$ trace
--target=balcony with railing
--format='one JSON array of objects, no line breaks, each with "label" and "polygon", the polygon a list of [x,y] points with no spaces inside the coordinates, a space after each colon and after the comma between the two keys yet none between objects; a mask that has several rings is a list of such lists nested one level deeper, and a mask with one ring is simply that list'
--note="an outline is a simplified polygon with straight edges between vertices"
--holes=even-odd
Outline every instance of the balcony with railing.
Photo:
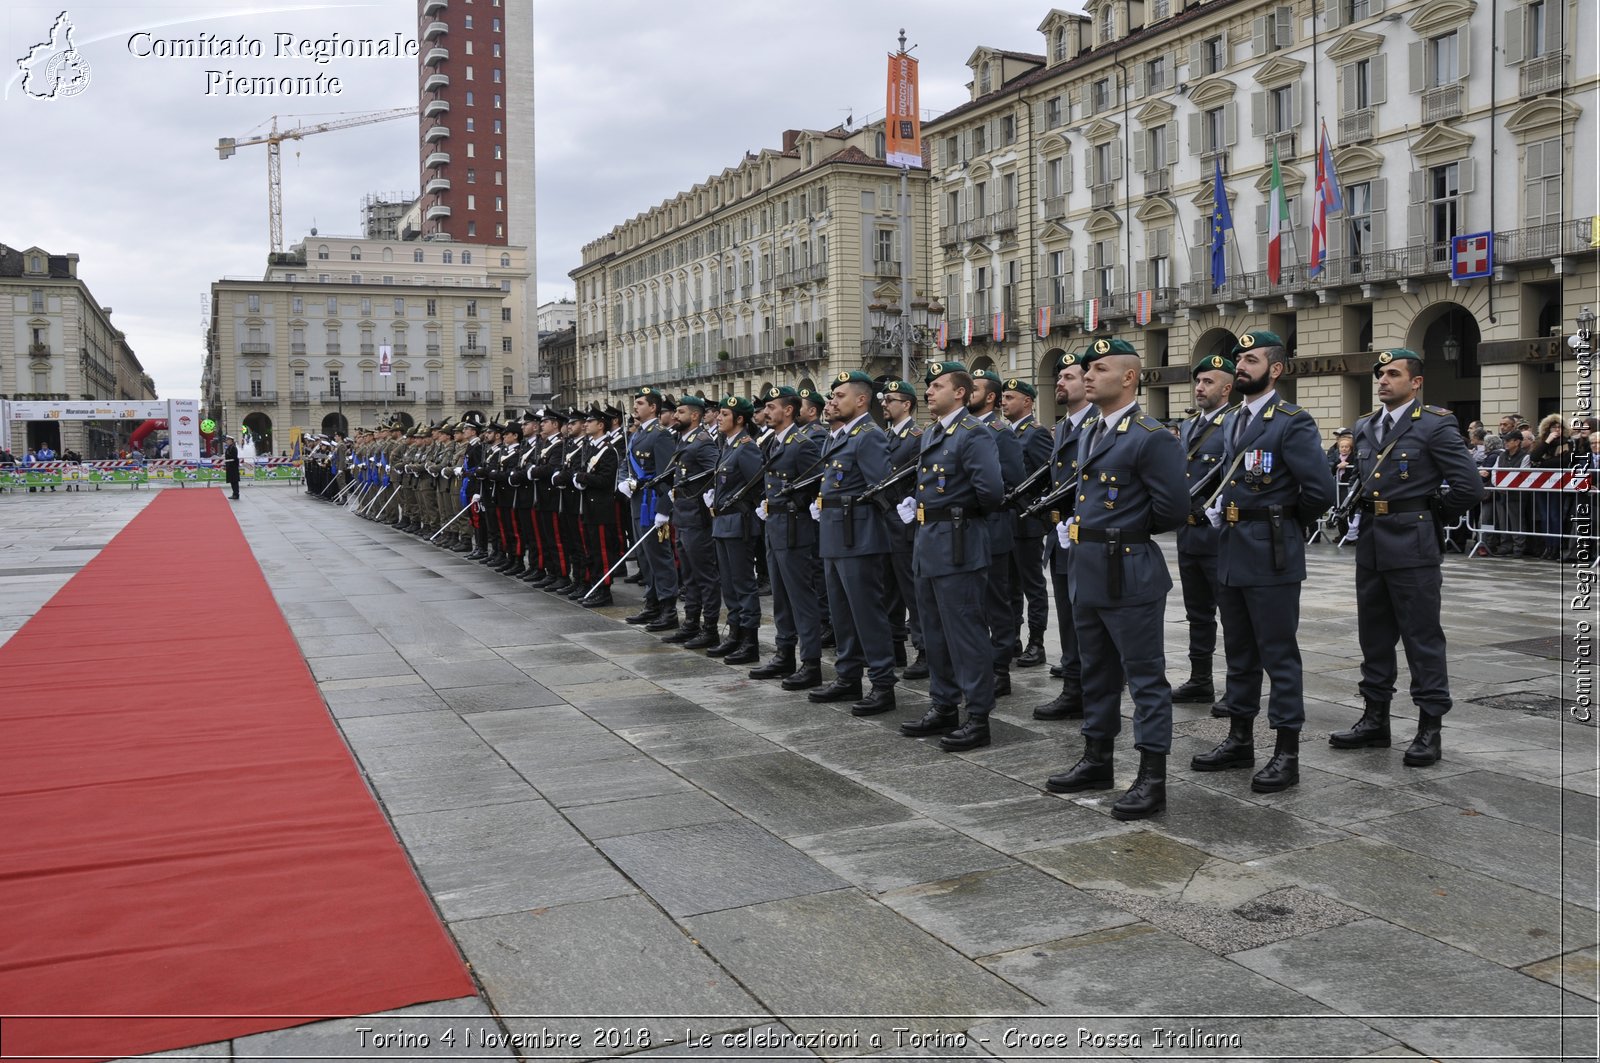
[{"label": "balcony with railing", "polygon": [[991,215],[989,219],[992,231],[996,233],[1015,232],[1017,227],[1017,212],[1014,207],[998,211]]},{"label": "balcony with railing", "polygon": [[1091,206],[1096,209],[1109,208],[1115,204],[1115,185],[1111,183],[1103,183],[1091,186]]},{"label": "balcony with railing", "polygon": [[247,341],[239,344],[239,353],[244,356],[263,356],[270,355],[271,351],[270,344],[262,341]]},{"label": "balcony with railing", "polygon": [[1148,196],[1169,194],[1171,187],[1171,178],[1169,169],[1164,168],[1142,173],[1143,192]]},{"label": "balcony with railing", "polygon": [[305,356],[307,353],[307,345],[303,342],[292,342],[290,346],[291,354],[295,356]]},{"label": "balcony with railing", "polygon": [[1565,51],[1555,51],[1548,54],[1528,59],[1522,64],[1519,74],[1520,95],[1527,97],[1561,90],[1567,87],[1567,56]]},{"label": "balcony with railing", "polygon": [[437,38],[445,35],[448,31],[448,27],[446,23],[436,20],[431,22],[426,28],[424,34],[424,42],[430,42]]},{"label": "balcony with railing", "polygon": [[1340,116],[1338,120],[1338,135],[1340,144],[1364,143],[1373,139],[1375,132],[1375,110],[1371,108],[1364,108]]},{"label": "balcony with railing", "polygon": [[236,392],[236,403],[248,405],[276,405],[278,400],[276,391],[261,391],[253,392],[249,390],[241,390]]},{"label": "balcony with railing", "polygon": [[1463,84],[1458,83],[1429,89],[1422,94],[1422,122],[1429,123],[1460,117],[1463,113],[1465,88]]},{"label": "balcony with railing", "polygon": [[425,345],[425,351],[428,357],[438,357],[441,353],[441,345],[437,343],[429,343]]},{"label": "balcony with railing", "polygon": [[292,390],[290,393],[290,403],[296,405],[307,405],[310,401],[310,393],[305,390]]},{"label": "balcony with railing", "polygon": [[448,127],[441,124],[435,124],[426,131],[424,141],[431,144],[446,139],[450,136],[450,131]]},{"label": "balcony with railing", "polygon": [[1592,247],[1593,218],[1582,218],[1495,233],[1495,263],[1502,264],[1547,259],[1561,256],[1588,253]]},{"label": "balcony with railing", "polygon": [[941,225],[941,244],[945,246],[952,246],[961,243],[962,222]]},{"label": "balcony with railing", "polygon": [[424,403],[431,405],[436,405],[444,403],[444,391],[435,390],[433,391],[426,391],[423,393]]},{"label": "balcony with railing", "polygon": [[1046,220],[1065,217],[1067,210],[1067,197],[1062,195],[1047,196],[1044,200],[1044,210],[1043,215]]},{"label": "balcony with railing", "polygon": [[819,261],[804,267],[803,270],[805,277],[808,282],[814,282],[826,279],[828,272],[827,262],[823,261]]},{"label": "balcony with railing", "polygon": [[424,163],[425,167],[437,169],[445,166],[449,164],[451,160],[449,153],[445,151],[434,151],[427,156]]},{"label": "balcony with railing", "polygon": [[370,357],[376,355],[377,351],[377,346],[372,343],[363,342],[359,344],[359,355]]},{"label": "balcony with railing", "polygon": [[441,204],[436,204],[428,209],[426,213],[426,218],[431,221],[441,218],[449,218],[453,210],[447,205]]},{"label": "balcony with railing", "polygon": [[448,0],[425,0],[423,11],[423,16],[426,17],[447,9],[448,5]]},{"label": "balcony with railing", "polygon": [[434,47],[429,50],[425,57],[425,65],[431,67],[436,66],[449,58],[449,54],[447,49],[443,47]]},{"label": "balcony with railing", "polygon": [[342,345],[337,341],[330,340],[325,345],[325,354],[331,356],[336,356],[342,353]]},{"label": "balcony with railing", "polygon": [[494,394],[492,390],[456,390],[455,395],[455,401],[459,403],[485,403],[494,401]]},{"label": "balcony with railing", "polygon": [[429,101],[423,112],[423,116],[427,118],[432,118],[442,114],[447,114],[450,109],[450,101],[446,99],[440,98]]},{"label": "balcony with railing", "polygon": [[473,345],[462,345],[458,347],[458,355],[463,358],[479,358],[486,357],[489,353],[489,348],[483,346]]},{"label": "balcony with railing", "polygon": [[424,91],[440,91],[449,87],[450,79],[448,75],[436,72],[428,76],[423,85]]},{"label": "balcony with railing", "polygon": [[391,354],[396,357],[407,356],[409,349],[407,343],[396,342],[391,345]]},{"label": "balcony with railing", "polygon": [[991,217],[986,217],[975,218],[959,223],[961,240],[975,240],[992,234],[993,230]]},{"label": "balcony with railing", "polygon": [[872,275],[882,278],[899,278],[901,274],[901,262],[897,260],[878,260],[873,263],[872,270]]},{"label": "balcony with railing", "polygon": [[1280,162],[1287,162],[1297,157],[1296,151],[1298,139],[1293,129],[1270,132],[1264,136],[1266,157],[1270,160],[1274,146]]}]

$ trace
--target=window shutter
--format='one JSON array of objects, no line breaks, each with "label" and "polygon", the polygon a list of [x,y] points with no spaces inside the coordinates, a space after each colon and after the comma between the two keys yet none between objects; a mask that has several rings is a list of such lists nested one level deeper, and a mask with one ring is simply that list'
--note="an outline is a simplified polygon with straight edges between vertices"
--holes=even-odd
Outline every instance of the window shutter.
[{"label": "window shutter", "polygon": [[1304,123],[1304,101],[1301,83],[1296,82],[1291,85],[1290,118],[1290,128],[1299,129]]},{"label": "window shutter", "polygon": [[1068,275],[1070,281],[1070,274],[1075,271],[1076,267],[1075,260],[1075,253],[1073,248],[1070,244],[1065,250],[1064,257],[1064,271]]},{"label": "window shutter", "polygon": [[1166,141],[1165,163],[1169,167],[1176,166],[1178,158],[1177,127],[1176,121],[1170,121],[1164,126]]},{"label": "window shutter", "polygon": [[1380,53],[1373,56],[1371,60],[1371,103],[1375,106],[1386,103],[1386,68],[1387,58],[1385,54]]},{"label": "window shutter", "polygon": [[1320,0],[1320,6],[1324,19],[1324,29],[1336,29],[1342,24],[1342,20],[1344,0]]},{"label": "window shutter", "polygon": [[1189,50],[1189,74],[1190,80],[1196,80],[1203,76],[1204,72],[1202,66],[1202,43],[1198,40],[1190,41]]},{"label": "window shutter", "polygon": [[1427,170],[1414,170],[1410,175],[1409,201],[1407,209],[1409,242],[1414,245],[1426,243],[1426,206]]},{"label": "window shutter", "polygon": [[1086,182],[1092,187],[1100,182],[1100,176],[1097,172],[1095,166],[1094,147],[1084,148]]},{"label": "window shutter", "polygon": [[1368,9],[1369,17],[1381,14],[1385,8],[1385,0],[1369,0]]},{"label": "window shutter", "polygon": [[1200,114],[1196,113],[1188,116],[1188,134],[1190,155],[1199,156],[1205,149],[1202,137],[1202,118]]},{"label": "window shutter", "polygon": [[1135,262],[1135,291],[1145,291],[1149,286],[1149,264],[1145,261]]},{"label": "window shutter", "polygon": [[1340,115],[1347,115],[1357,110],[1357,88],[1358,68],[1357,64],[1347,64],[1339,68],[1338,72],[1340,105]]},{"label": "window shutter", "polygon": [[1207,275],[1208,270],[1209,246],[1196,246],[1189,248],[1189,269],[1190,277],[1196,281],[1202,281]]},{"label": "window shutter", "polygon": [[1141,174],[1149,172],[1148,159],[1147,138],[1148,134],[1143,131],[1133,134],[1133,161],[1134,169]]},{"label": "window shutter", "polygon": [[1256,229],[1258,253],[1257,258],[1258,265],[1264,269],[1266,264],[1268,243],[1267,232],[1267,224],[1268,208],[1266,204],[1256,206]]},{"label": "window shutter", "polygon": [[1252,21],[1251,31],[1252,39],[1252,54],[1257,57],[1265,55],[1270,49],[1268,34],[1268,20],[1266,16],[1256,16]]},{"label": "window shutter", "polygon": [[1109,179],[1111,182],[1120,181],[1123,177],[1123,171],[1124,167],[1123,154],[1121,150],[1121,145],[1116,145],[1117,150],[1113,151],[1110,157],[1111,163]]},{"label": "window shutter", "polygon": [[1550,54],[1563,49],[1565,44],[1564,25],[1566,6],[1564,2],[1546,3],[1545,18],[1545,54]]},{"label": "window shutter", "polygon": [[1171,230],[1163,228],[1154,231],[1156,255],[1166,256],[1171,254]]},{"label": "window shutter", "polygon": [[1251,94],[1251,127],[1252,135],[1258,138],[1264,136],[1267,131],[1267,94],[1263,91],[1256,91]]},{"label": "window shutter", "polygon": [[1224,105],[1224,142],[1227,147],[1231,147],[1237,143],[1238,132],[1237,125],[1237,103],[1231,102]]},{"label": "window shutter", "polygon": [[1467,80],[1471,71],[1471,31],[1470,23],[1463,23],[1457,31],[1459,79],[1463,81]]},{"label": "window shutter", "polygon": [[1517,64],[1524,58],[1523,38],[1526,15],[1525,9],[1519,5],[1514,5],[1504,13],[1504,26],[1502,38],[1502,46],[1506,63]]},{"label": "window shutter", "polygon": [[1062,159],[1064,179],[1063,192],[1069,192],[1073,190],[1073,158],[1068,151]]},{"label": "window shutter", "polygon": [[1290,48],[1294,42],[1294,9],[1289,6],[1280,6],[1275,9],[1274,22],[1274,28],[1276,36],[1275,44],[1277,48]]},{"label": "window shutter", "polygon": [[1119,294],[1127,291],[1126,272],[1126,266],[1119,264],[1114,267],[1113,273],[1112,290],[1113,294]]},{"label": "window shutter", "polygon": [[1225,69],[1233,64],[1231,51],[1232,45],[1227,29],[1222,29],[1218,34],[1220,41],[1220,69]]},{"label": "window shutter", "polygon": [[1148,86],[1145,64],[1141,62],[1135,66],[1133,84],[1133,97],[1140,100],[1147,94]]},{"label": "window shutter", "polygon": [[1458,165],[1458,187],[1461,195],[1465,195],[1474,191],[1475,187],[1475,159],[1467,158],[1460,161]]},{"label": "window shutter", "polygon": [[1409,78],[1409,91],[1414,94],[1421,94],[1427,88],[1427,58],[1425,48],[1425,42],[1417,41],[1408,44]]}]

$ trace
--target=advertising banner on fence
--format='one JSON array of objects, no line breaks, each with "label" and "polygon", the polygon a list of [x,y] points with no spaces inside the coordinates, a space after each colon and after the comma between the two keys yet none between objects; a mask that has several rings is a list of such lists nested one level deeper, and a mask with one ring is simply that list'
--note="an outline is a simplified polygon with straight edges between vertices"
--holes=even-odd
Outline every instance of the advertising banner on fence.
[{"label": "advertising banner on fence", "polygon": [[198,399],[172,399],[166,405],[171,408],[166,412],[170,435],[170,457],[180,460],[198,460],[201,455],[200,416]]}]

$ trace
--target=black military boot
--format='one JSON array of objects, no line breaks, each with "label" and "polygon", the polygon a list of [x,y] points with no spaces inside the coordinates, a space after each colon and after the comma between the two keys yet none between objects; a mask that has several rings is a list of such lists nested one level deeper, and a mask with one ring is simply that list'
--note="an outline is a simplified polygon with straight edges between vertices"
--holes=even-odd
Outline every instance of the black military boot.
[{"label": "black military boot", "polygon": [[1389,703],[1366,700],[1363,715],[1350,730],[1330,733],[1329,744],[1337,749],[1354,749],[1374,747],[1388,747],[1391,743]]},{"label": "black military boot", "polygon": [[1427,766],[1438,762],[1442,755],[1442,743],[1441,739],[1442,717],[1428,713],[1419,707],[1419,724],[1417,734],[1403,755],[1403,763],[1407,766]]},{"label": "black military boot", "polygon": [[1032,715],[1035,720],[1056,720],[1082,718],[1084,714],[1081,688],[1071,680],[1063,679],[1062,691],[1053,700],[1035,708]]},{"label": "black military boot", "polygon": [[908,680],[928,679],[930,672],[926,659],[925,651],[921,648],[917,648],[915,660],[905,668],[901,678]]},{"label": "black military boot", "polygon": [[624,617],[626,623],[635,625],[646,624],[658,618],[660,614],[660,606],[652,594],[646,597],[644,607],[637,613]]},{"label": "black military boot", "polygon": [[974,716],[969,714],[967,721],[955,730],[942,737],[939,741],[940,748],[947,752],[959,752],[989,746],[991,739],[989,725],[987,716]]},{"label": "black military boot", "polygon": [[1252,779],[1252,791],[1259,793],[1279,792],[1299,783],[1298,766],[1299,731],[1278,728],[1274,754],[1268,762]]},{"label": "black military boot", "polygon": [[1047,658],[1044,646],[1044,631],[1030,628],[1028,640],[1025,648],[1016,661],[1018,667],[1025,668],[1037,667],[1044,664]]},{"label": "black military boot", "polygon": [[876,715],[893,710],[896,706],[895,687],[873,685],[869,692],[862,698],[852,704],[851,711],[853,716],[862,717]]},{"label": "black military boot", "polygon": [[1112,805],[1112,816],[1120,821],[1148,818],[1164,810],[1166,806],[1166,755],[1141,752],[1140,768],[1133,784],[1127,792]]},{"label": "black military boot", "polygon": [[665,637],[662,641],[668,643],[683,644],[688,642],[700,634],[701,629],[700,619],[698,615],[690,615],[686,613],[683,624],[672,634]]},{"label": "black military boot", "polygon": [[731,665],[742,665],[754,663],[759,660],[759,625],[740,626],[741,640],[733,651],[724,657],[724,663]]},{"label": "black military boot", "polygon": [[702,621],[699,633],[682,644],[686,649],[695,650],[703,650],[719,645],[721,640],[718,619],[715,615]]},{"label": "black military boot", "polygon": [[522,581],[531,585],[537,585],[542,582],[547,580],[548,576],[547,572],[541,568],[532,568],[519,577]]},{"label": "black military boot", "polygon": [[595,608],[608,607],[614,604],[610,587],[603,586],[593,592],[582,599],[579,604],[587,608]]},{"label": "black military boot", "polygon": [[946,735],[957,730],[960,725],[959,710],[955,707],[934,704],[918,721],[901,723],[899,730],[900,734],[907,737],[924,737],[936,735]]},{"label": "black military boot", "polygon": [[1110,789],[1114,786],[1113,763],[1114,742],[1085,736],[1083,757],[1066,772],[1049,776],[1046,782],[1046,789],[1053,793],[1073,793],[1091,789],[1100,790]]},{"label": "black military boot", "polygon": [[1232,717],[1228,735],[1210,752],[1192,757],[1191,770],[1206,772],[1253,766],[1255,760],[1253,742],[1253,718]]},{"label": "black military boot", "polygon": [[707,650],[707,657],[722,658],[727,656],[739,648],[743,638],[741,626],[730,621],[726,637],[721,642]]},{"label": "black military boot", "polygon": [[678,629],[679,621],[676,609],[676,599],[670,597],[661,601],[658,616],[644,625],[644,631],[651,632],[672,631]]},{"label": "black military boot", "polygon": [[1012,692],[1010,670],[1000,671],[994,672],[994,697],[1010,696]]},{"label": "black military boot", "polygon": [[1188,680],[1173,691],[1171,700],[1175,703],[1204,703],[1213,701],[1215,696],[1212,674],[1212,661],[1209,656],[1203,657],[1191,657],[1191,674]]},{"label": "black military boot", "polygon": [[822,683],[822,677],[819,658],[812,658],[802,662],[800,668],[782,680],[781,685],[783,689],[793,691],[808,690],[820,687]]},{"label": "black military boot", "polygon": [[781,679],[794,673],[797,668],[795,646],[779,647],[773,656],[763,664],[749,672],[749,677],[757,680]]},{"label": "black military boot", "polygon": [[814,703],[829,703],[843,701],[857,701],[862,699],[862,684],[859,677],[853,680],[837,678],[825,688],[811,691],[807,698]]}]

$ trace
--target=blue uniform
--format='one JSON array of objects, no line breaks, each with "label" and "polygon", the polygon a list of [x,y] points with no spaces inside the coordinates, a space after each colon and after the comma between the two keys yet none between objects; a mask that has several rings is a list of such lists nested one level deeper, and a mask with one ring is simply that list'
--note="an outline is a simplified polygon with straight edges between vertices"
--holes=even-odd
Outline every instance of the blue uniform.
[{"label": "blue uniform", "polygon": [[[669,539],[654,531],[654,519],[657,514],[672,516],[672,502],[668,491],[662,487],[635,491],[629,499],[634,526],[638,535],[646,535],[648,540],[639,550],[645,586],[649,598],[657,602],[675,601],[678,593],[677,572]],[[635,431],[628,444],[628,465],[632,479],[642,482],[665,471],[675,452],[676,442],[673,433],[665,428],[657,417]]]},{"label": "blue uniform", "polygon": [[[713,478],[702,475],[716,468],[718,461],[718,446],[712,433],[703,424],[684,434],[678,442],[675,460],[677,464],[671,496],[673,523],[678,535],[681,592],[686,620],[699,620],[709,627],[716,627],[721,607],[721,591],[716,553],[711,534],[711,518],[701,497]],[[678,486],[695,477],[699,486],[689,490],[679,490]]]},{"label": "blue uniform", "polygon": [[[1360,691],[1368,702],[1388,704],[1394,694],[1397,675],[1396,642],[1403,642],[1411,678],[1411,697],[1421,711],[1440,717],[1452,707],[1448,684],[1445,637],[1440,622],[1442,576],[1441,521],[1451,522],[1482,500],[1485,489],[1450,411],[1414,402],[1380,443],[1375,432],[1382,409],[1357,422],[1355,436],[1361,491],[1356,578],[1359,640],[1363,654]],[[1429,499],[1441,491],[1436,513]],[[1388,450],[1380,466],[1377,456]]]},{"label": "blue uniform", "polygon": [[994,682],[989,634],[981,611],[990,558],[990,526],[984,515],[998,507],[1004,497],[994,432],[963,411],[947,429],[937,421],[922,433],[916,492],[918,525],[913,562],[928,665],[930,694],[934,707],[955,711],[964,697],[970,716],[984,721],[994,707]]},{"label": "blue uniform", "polygon": [[[887,522],[892,544],[891,563],[894,577],[888,588],[888,611],[894,639],[899,642],[909,640],[918,651],[924,647],[920,615],[916,599],[916,585],[912,570],[912,559],[917,525],[890,518]],[[916,461],[921,447],[922,431],[909,416],[902,425],[888,427],[889,459],[892,469],[899,470]],[[914,494],[914,478],[885,496],[886,502],[896,505]]]},{"label": "blue uniform", "polygon": [[[1012,554],[1010,613],[1016,627],[1020,628],[1025,610],[1030,643],[1041,642],[1048,623],[1048,597],[1044,576],[1044,538],[1050,527],[1042,517],[1019,518],[1016,522],[1016,537]],[[1012,429],[1021,447],[1025,478],[1050,462],[1053,450],[1053,434],[1030,412],[1013,424]]]},{"label": "blue uniform", "polygon": [[1074,620],[1083,662],[1084,736],[1109,743],[1120,733],[1120,694],[1125,681],[1134,705],[1135,747],[1144,753],[1167,755],[1171,740],[1171,690],[1166,678],[1162,631],[1165,602],[1172,583],[1162,550],[1150,537],[1181,525],[1189,510],[1182,451],[1168,431],[1135,404],[1112,423],[1095,416],[1081,427],[1072,547],[1068,548]]},{"label": "blue uniform", "polygon": [[759,445],[747,431],[740,431],[724,443],[714,478],[711,531],[715,543],[724,603],[729,623],[748,630],[752,636],[761,621],[754,566],[755,526],[760,522],[753,512],[759,497],[755,489],[743,490],[759,474],[763,461]]},{"label": "blue uniform", "polygon": [[1303,526],[1317,521],[1335,499],[1335,486],[1314,419],[1303,409],[1272,394],[1238,434],[1245,407],[1228,414],[1220,431],[1225,434],[1226,484],[1219,499],[1223,520],[1218,540],[1218,593],[1228,670],[1224,704],[1229,716],[1253,720],[1259,713],[1263,672],[1269,678],[1268,721],[1275,730],[1299,731],[1304,721],[1301,660],[1297,639],[1301,585],[1306,577]]},{"label": "blue uniform", "polygon": [[[992,667],[998,673],[1009,673],[1011,660],[1014,655],[1017,635],[1011,607],[1011,583],[1010,574],[1015,538],[1016,514],[1008,508],[1001,508],[989,514],[991,559],[984,593],[984,615],[990,634]],[[998,413],[992,411],[978,419],[991,433],[995,441],[1004,494],[1019,485],[1025,476],[1022,446],[1010,427]]]},{"label": "blue uniform", "polygon": [[[1074,516],[1077,492],[1068,492],[1059,499],[1054,510],[1047,514],[1050,520],[1050,531],[1045,540],[1045,557],[1050,570],[1056,609],[1064,693],[1075,694],[1081,692],[1082,667],[1073,613],[1068,558],[1054,530],[1055,525]],[[1053,430],[1051,461],[1051,494],[1078,479],[1079,448],[1084,426],[1098,416],[1093,406],[1085,406],[1075,418],[1070,414],[1062,417]]]},{"label": "blue uniform", "polygon": [[765,537],[777,647],[781,651],[798,647],[799,657],[806,662],[821,659],[821,607],[816,588],[818,561],[818,527],[809,514],[810,496],[798,498],[784,491],[789,485],[806,479],[819,471],[820,445],[815,435],[794,424],[769,439],[765,487],[767,511]]},{"label": "blue uniform", "polygon": [[839,681],[858,681],[864,668],[875,688],[893,687],[897,681],[883,598],[884,557],[892,548],[879,500],[857,503],[860,493],[890,475],[887,435],[865,414],[835,439],[831,434],[823,453],[819,549],[827,585],[829,608],[837,641],[835,667]]},{"label": "blue uniform", "polygon": [[[1218,532],[1204,515],[1203,505],[1205,498],[1194,499],[1185,524],[1177,532],[1179,571],[1189,635],[1188,654],[1196,677],[1211,677],[1217,631],[1217,548]],[[1191,488],[1205,479],[1216,465],[1225,461],[1225,438],[1222,428],[1226,411],[1220,409],[1208,414],[1198,414],[1185,421],[1180,430],[1179,442],[1185,450],[1187,476]],[[1218,485],[1214,479],[1205,493],[1208,497]]]}]

